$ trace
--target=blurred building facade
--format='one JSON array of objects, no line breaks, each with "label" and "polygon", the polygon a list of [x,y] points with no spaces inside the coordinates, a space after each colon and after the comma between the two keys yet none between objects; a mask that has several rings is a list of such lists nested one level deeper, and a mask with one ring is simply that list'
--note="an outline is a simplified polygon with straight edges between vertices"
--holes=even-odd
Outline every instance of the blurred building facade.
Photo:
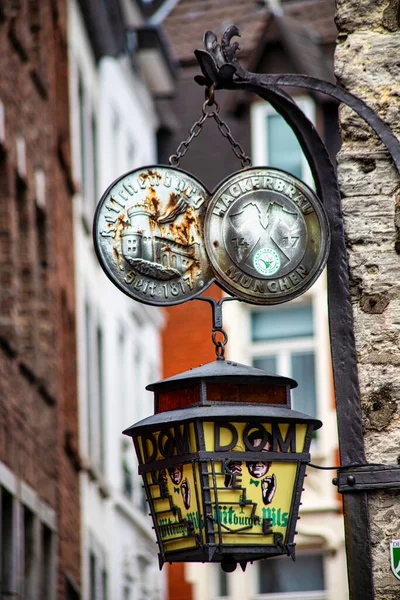
[{"label": "blurred building facade", "polygon": [[73,188],[70,155],[68,92],[67,20],[65,3],[60,0],[40,0],[28,2],[2,2],[0,6],[0,192],[1,209],[0,322],[0,513],[0,597],[39,599],[79,599],[80,573],[80,521],[78,427],[76,368],[74,263],[73,258],[72,198]]},{"label": "blurred building facade", "polygon": [[[245,0],[226,3],[182,0],[174,4],[166,19],[165,24],[171,45],[182,66],[175,103],[180,119],[179,125],[164,133],[161,162],[166,162],[201,113],[204,91],[193,82],[193,76],[200,73],[192,50],[202,46],[202,35],[207,30],[215,31],[219,39],[228,24],[238,25],[241,35],[239,59],[250,71],[272,73],[302,73],[333,81],[333,53],[336,35],[334,20],[334,0],[287,0],[268,2]],[[209,600],[218,598],[266,600],[286,599],[297,600],[345,600],[348,596],[341,501],[331,483],[332,472],[309,469],[296,537],[296,564],[284,559],[264,561],[248,566],[245,573],[224,574],[218,565],[174,564],[169,570],[169,600]],[[338,447],[328,334],[325,277],[321,276],[312,289],[295,301],[275,307],[258,307],[232,302],[224,305],[224,327],[229,334],[228,358],[297,379],[299,386],[294,392],[293,407],[322,419],[324,426],[313,441],[312,462],[322,466],[338,464]],[[227,120],[234,136],[251,156],[254,165],[268,165],[289,171],[312,186],[312,176],[295,137],[282,118],[267,103],[245,93],[217,92],[217,100],[221,105],[220,115]],[[211,338],[211,318],[208,307],[189,305],[167,308],[167,322],[163,339],[165,376],[169,376],[215,358]],[[211,190],[227,175],[241,168],[226,139],[221,136],[210,118],[202,133],[190,146],[181,166],[200,178]],[[301,90],[291,90],[297,102],[322,135],[333,157],[339,146],[336,103]],[[183,322],[188,323],[185,328],[176,326]],[[214,287],[214,293],[220,296],[221,292]]]},{"label": "blurred building facade", "polygon": [[144,390],[145,384],[160,377],[162,311],[139,304],[123,295],[107,278],[99,266],[93,247],[91,230],[95,207],[101,195],[115,178],[136,167],[157,162],[156,136],[160,121],[156,106],[156,97],[170,95],[174,88],[174,75],[159,29],[146,24],[145,3],[128,0],[103,2],[68,0],[71,127],[72,137],[73,176],[78,192],[74,198],[74,218],[78,335],[80,438],[79,442],[83,468],[81,476],[82,524],[82,597],[86,599],[143,599],[161,600],[164,595],[163,575],[159,573],[155,540],[130,441],[121,434],[123,429],[152,412],[152,397]]}]

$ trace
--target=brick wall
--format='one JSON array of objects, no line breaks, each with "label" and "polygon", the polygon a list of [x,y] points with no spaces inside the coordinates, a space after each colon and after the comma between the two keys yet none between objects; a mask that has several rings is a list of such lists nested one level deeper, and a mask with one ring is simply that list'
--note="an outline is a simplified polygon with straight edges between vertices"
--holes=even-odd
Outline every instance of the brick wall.
[{"label": "brick wall", "polygon": [[185,563],[173,563],[167,566],[168,586],[168,600],[193,600],[193,585],[185,579]]},{"label": "brick wall", "polygon": [[58,515],[58,598],[64,598],[64,573],[68,572],[79,584],[80,576],[79,458],[76,451],[78,438],[76,377],[75,320],[73,263],[71,180],[69,166],[66,8],[62,0],[23,0],[0,3],[0,199],[0,377],[0,459],[55,509]]},{"label": "brick wall", "polygon": [[[212,332],[212,325],[211,306],[204,302],[195,300],[176,306],[165,308],[167,318],[162,340],[163,348],[163,376],[168,377],[216,359],[215,348],[211,338]],[[217,299],[222,297],[222,292],[214,283],[203,295],[211,296]]]}]

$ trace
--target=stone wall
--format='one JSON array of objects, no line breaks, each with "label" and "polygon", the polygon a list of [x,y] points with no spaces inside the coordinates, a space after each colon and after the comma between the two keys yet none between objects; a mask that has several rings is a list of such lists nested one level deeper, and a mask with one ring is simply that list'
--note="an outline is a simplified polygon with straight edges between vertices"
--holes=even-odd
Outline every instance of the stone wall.
[{"label": "stone wall", "polygon": [[[369,462],[396,464],[400,458],[400,328],[400,179],[385,148],[367,125],[346,106],[340,109],[340,121],[343,144],[338,156],[340,185],[343,198],[343,208],[348,252],[363,419],[365,452]],[[335,58],[335,72],[341,85],[362,99],[382,117],[396,135],[400,137],[400,0],[336,0],[337,12],[338,42]],[[400,597],[400,583],[391,572],[389,547],[390,539],[400,538],[400,491],[388,491],[369,494],[369,505],[375,593],[377,600],[391,600]]]}]

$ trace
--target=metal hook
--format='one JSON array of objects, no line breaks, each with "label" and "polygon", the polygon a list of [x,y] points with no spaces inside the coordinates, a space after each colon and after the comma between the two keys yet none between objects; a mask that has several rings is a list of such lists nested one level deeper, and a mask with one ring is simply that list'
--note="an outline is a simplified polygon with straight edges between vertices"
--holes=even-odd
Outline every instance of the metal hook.
[{"label": "metal hook", "polygon": [[[224,360],[225,347],[228,341],[228,336],[222,327],[222,306],[224,302],[235,300],[241,301],[241,299],[235,296],[231,297],[224,297],[219,300],[206,296],[191,299],[204,301],[210,304],[212,308],[212,340],[214,344],[217,357],[217,360]],[[217,333],[221,333],[223,340],[217,340]]]}]

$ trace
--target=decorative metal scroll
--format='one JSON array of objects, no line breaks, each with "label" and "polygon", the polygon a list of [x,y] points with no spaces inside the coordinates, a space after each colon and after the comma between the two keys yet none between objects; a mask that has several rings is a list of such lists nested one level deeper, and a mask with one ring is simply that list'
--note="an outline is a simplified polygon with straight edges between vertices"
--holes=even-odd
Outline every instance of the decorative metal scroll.
[{"label": "decorative metal scroll", "polygon": [[[348,265],[343,226],[340,194],[335,171],[326,148],[314,127],[295,102],[282,88],[287,86],[305,88],[328,95],[346,104],[370,125],[387,149],[400,173],[400,143],[390,129],[378,115],[361,100],[337,85],[304,75],[290,74],[257,74],[246,71],[239,63],[236,56],[239,46],[237,42],[231,43],[232,38],[241,34],[236,26],[231,26],[225,32],[219,45],[216,35],[209,30],[204,36],[205,50],[196,50],[195,54],[203,74],[195,77],[196,83],[209,87],[213,85],[218,89],[251,91],[268,101],[282,116],[293,130],[309,163],[316,185],[317,193],[325,208],[331,230],[331,249],[328,261],[329,316],[332,357],[336,398],[341,460],[342,465],[359,465],[365,463],[362,429],[362,419],[353,327],[353,316],[349,290]],[[374,596],[371,569],[371,556],[367,500],[366,493],[358,492],[344,496],[344,513],[346,525],[346,542],[352,563],[349,573],[350,598],[360,600],[372,600]]]},{"label": "decorative metal scroll", "polygon": [[400,144],[397,138],[386,124],[373,109],[360,99],[341,87],[326,81],[305,75],[297,74],[258,74],[247,71],[240,64],[236,56],[239,46],[237,42],[231,43],[232,38],[236,36],[240,37],[239,29],[233,25],[226,29],[219,45],[216,36],[211,30],[206,32],[204,38],[205,50],[195,50],[195,54],[201,68],[203,75],[194,77],[197,83],[209,87],[214,84],[217,89],[249,89],[240,87],[244,83],[257,85],[256,93],[260,94],[261,88],[271,91],[275,95],[283,97],[292,102],[296,109],[301,112],[299,108],[292,98],[280,89],[280,87],[299,87],[309,89],[332,97],[341,102],[345,103],[367,122],[376,133],[391,155],[398,171],[400,174]]}]

